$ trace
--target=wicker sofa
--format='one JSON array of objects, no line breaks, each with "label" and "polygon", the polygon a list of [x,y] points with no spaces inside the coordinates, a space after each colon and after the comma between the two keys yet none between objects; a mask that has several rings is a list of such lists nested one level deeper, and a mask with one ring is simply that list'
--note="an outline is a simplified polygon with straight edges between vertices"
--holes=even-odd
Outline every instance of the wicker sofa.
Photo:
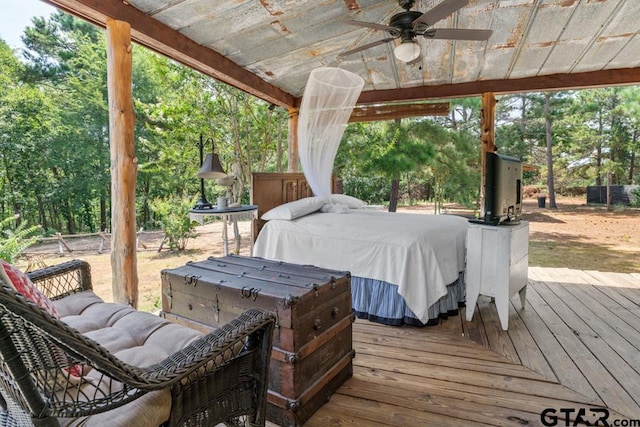
[{"label": "wicker sofa", "polygon": [[213,426],[221,422],[230,425],[264,425],[265,419],[268,368],[274,322],[274,314],[250,309],[225,326],[207,335],[173,323],[152,314],[138,311],[124,305],[105,303],[92,292],[90,269],[86,262],[75,260],[27,274],[31,280],[53,303],[59,317],[53,316],[9,285],[5,274],[0,287],[0,425],[71,426]]}]

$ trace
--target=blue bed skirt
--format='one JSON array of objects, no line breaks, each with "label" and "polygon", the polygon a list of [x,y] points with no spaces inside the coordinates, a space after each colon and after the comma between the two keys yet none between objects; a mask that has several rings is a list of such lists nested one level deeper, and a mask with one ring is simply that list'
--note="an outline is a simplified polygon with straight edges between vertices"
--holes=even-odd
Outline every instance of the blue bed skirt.
[{"label": "blue bed skirt", "polygon": [[354,313],[357,317],[379,323],[396,326],[406,324],[416,326],[436,325],[440,319],[453,315],[457,315],[459,307],[464,306],[465,300],[465,289],[464,274],[460,273],[458,280],[448,286],[448,293],[428,309],[429,320],[426,324],[420,321],[409,308],[403,298],[397,291],[397,286],[383,281],[353,276],[351,277],[352,303]]}]

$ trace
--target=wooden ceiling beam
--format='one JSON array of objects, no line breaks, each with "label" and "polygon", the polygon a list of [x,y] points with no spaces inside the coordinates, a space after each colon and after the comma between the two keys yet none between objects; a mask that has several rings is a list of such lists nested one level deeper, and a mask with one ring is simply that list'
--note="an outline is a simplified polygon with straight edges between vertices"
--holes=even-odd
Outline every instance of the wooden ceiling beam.
[{"label": "wooden ceiling beam", "polygon": [[131,26],[131,36],[134,41],[146,47],[224,83],[228,84],[273,104],[286,108],[294,107],[295,97],[272,85],[251,72],[246,70],[222,55],[204,46],[199,45],[185,36],[129,5],[126,1],[118,0],[43,0],[55,7],[101,27],[105,29],[107,18],[128,22]]},{"label": "wooden ceiling beam", "polygon": [[364,122],[393,120],[401,118],[431,116],[444,116],[449,114],[450,108],[449,102],[440,102],[436,103],[391,104],[356,106],[349,119],[349,123],[358,122]]},{"label": "wooden ceiling beam", "polygon": [[567,90],[636,84],[640,83],[640,68],[631,68],[629,69],[613,69],[590,72],[566,74],[558,74],[518,79],[500,80],[487,80],[474,82],[444,85],[415,87],[400,89],[379,90],[362,92],[356,104],[363,104],[384,103],[401,101],[455,98],[477,96],[490,92],[498,94],[555,90]]}]

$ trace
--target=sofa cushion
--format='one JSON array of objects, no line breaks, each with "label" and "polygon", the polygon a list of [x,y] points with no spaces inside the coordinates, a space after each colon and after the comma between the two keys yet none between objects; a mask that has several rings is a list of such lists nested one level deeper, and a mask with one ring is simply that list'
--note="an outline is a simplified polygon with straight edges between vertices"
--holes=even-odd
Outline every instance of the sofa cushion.
[{"label": "sofa cushion", "polygon": [[89,416],[72,419],[62,418],[58,419],[62,427],[93,427],[116,426],[138,427],[159,426],[166,422],[169,418],[171,409],[171,395],[169,389],[148,393],[133,401],[123,406],[113,410]]},{"label": "sofa cushion", "polygon": [[91,305],[105,302],[98,296],[90,291],[83,292],[72,294],[60,299],[53,301],[53,303],[60,317],[63,318],[75,315],[79,315]]},{"label": "sofa cushion", "polygon": [[126,305],[105,302],[91,291],[85,291],[54,301],[54,305],[61,315],[61,320],[106,348],[113,354],[124,362],[136,366],[144,367],[158,362],[184,347],[201,336],[200,332],[186,327],[174,324],[156,315],[146,312],[138,311]]},{"label": "sofa cushion", "polygon": [[[71,295],[53,302],[63,321],[110,351],[115,357],[133,366],[146,367],[159,362],[202,336],[200,332],[168,321],[151,313],[138,311],[126,305],[105,302],[91,290]],[[157,426],[165,422],[169,417],[171,409],[171,398],[170,389],[145,394],[132,402],[119,408],[106,412],[76,419],[60,419],[61,425],[67,427],[81,427],[112,425],[133,426]],[[84,383],[80,384],[81,395],[96,396],[118,388],[118,384],[101,378],[101,374],[95,370],[88,373]]]}]

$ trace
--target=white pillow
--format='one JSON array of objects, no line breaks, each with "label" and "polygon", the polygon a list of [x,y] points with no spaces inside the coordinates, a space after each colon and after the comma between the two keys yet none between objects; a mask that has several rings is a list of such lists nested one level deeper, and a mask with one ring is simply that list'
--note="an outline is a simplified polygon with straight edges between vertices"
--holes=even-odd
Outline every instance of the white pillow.
[{"label": "white pillow", "polygon": [[349,213],[350,209],[347,205],[336,203],[327,203],[326,205],[325,203],[321,209],[321,212],[326,213],[333,213],[342,214]]},{"label": "white pillow", "polygon": [[329,197],[329,202],[346,205],[351,209],[358,209],[367,206],[367,203],[355,197],[343,194],[331,194]]},{"label": "white pillow", "polygon": [[327,201],[327,197],[309,197],[286,203],[273,208],[268,211],[261,216],[261,219],[266,221],[275,219],[292,220],[297,218],[314,212],[320,210]]}]

